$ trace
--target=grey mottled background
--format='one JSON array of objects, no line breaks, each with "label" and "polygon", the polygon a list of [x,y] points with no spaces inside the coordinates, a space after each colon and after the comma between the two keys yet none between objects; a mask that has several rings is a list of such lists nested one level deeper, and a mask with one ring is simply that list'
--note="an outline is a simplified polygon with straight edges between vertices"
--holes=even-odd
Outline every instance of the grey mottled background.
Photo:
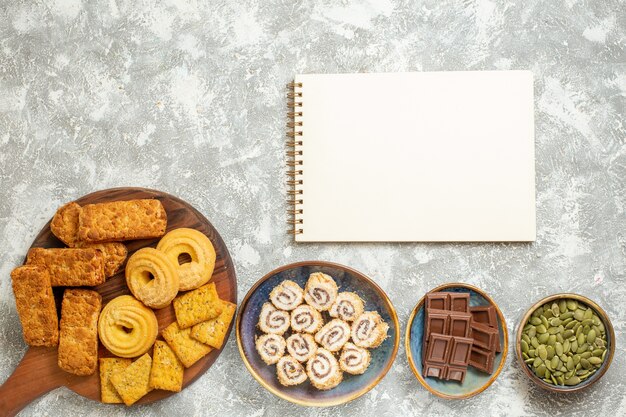
[{"label": "grey mottled background", "polygon": [[[157,4],[136,0],[45,0],[24,1],[0,0],[0,369],[0,382],[8,377],[25,351],[10,285],[9,271],[21,262],[32,239],[60,204],[98,189],[127,185],[150,187],[170,192],[192,203],[216,225],[232,253],[238,274],[240,299],[257,279],[278,265],[305,259],[322,259],[348,264],[376,278],[395,303],[403,326],[415,302],[432,286],[458,279],[489,289],[507,317],[510,332],[530,304],[547,294],[571,290],[592,297],[608,311],[616,328],[618,352],[606,377],[587,392],[568,397],[552,396],[530,385],[509,354],[504,372],[490,389],[469,401],[455,402],[438,399],[423,390],[409,370],[403,348],[388,376],[370,393],[344,406],[323,410],[301,408],[267,394],[245,370],[232,335],[216,365],[191,387],[163,402],[129,409],[90,402],[65,389],[55,390],[26,408],[22,415],[187,415],[266,415],[345,416],[440,415],[555,415],[560,413],[609,415],[626,414],[626,307],[626,148],[624,110],[626,91],[625,2],[584,0],[504,2],[485,0],[407,2],[389,0],[348,2],[271,0],[195,1],[172,0]],[[538,237],[535,244],[399,244],[297,245],[286,235],[285,174],[285,85],[296,72],[353,72],[458,70],[529,69],[535,73]]]}]

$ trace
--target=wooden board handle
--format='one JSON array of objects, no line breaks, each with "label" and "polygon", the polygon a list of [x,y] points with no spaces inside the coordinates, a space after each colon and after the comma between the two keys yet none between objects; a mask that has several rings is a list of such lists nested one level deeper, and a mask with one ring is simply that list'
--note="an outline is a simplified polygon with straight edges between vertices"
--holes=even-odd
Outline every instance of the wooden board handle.
[{"label": "wooden board handle", "polygon": [[[51,355],[49,351],[54,350],[56,353],[56,348],[30,347],[13,373],[4,383],[0,388],[0,416],[5,417],[14,416],[23,408],[33,400],[54,389],[65,384],[62,373],[56,363],[56,354]],[[51,360],[55,362],[50,364]]]}]

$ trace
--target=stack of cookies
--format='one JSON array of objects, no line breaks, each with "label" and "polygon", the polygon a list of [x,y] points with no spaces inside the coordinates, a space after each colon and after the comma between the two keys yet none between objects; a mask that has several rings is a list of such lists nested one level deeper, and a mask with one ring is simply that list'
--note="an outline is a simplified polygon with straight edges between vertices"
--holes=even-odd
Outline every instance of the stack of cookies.
[{"label": "stack of cookies", "polygon": [[282,385],[289,386],[301,384],[307,380],[317,389],[326,390],[336,387],[343,379],[343,373],[358,375],[364,373],[370,364],[371,356],[367,348],[377,348],[387,336],[388,326],[377,312],[365,312],[365,303],[355,292],[339,292],[337,284],[332,277],[320,272],[310,274],[304,290],[297,283],[286,279],[270,292],[270,301],[263,305],[260,312],[258,326],[262,333],[256,338],[256,348],[262,360],[269,365],[276,364],[277,378]]}]

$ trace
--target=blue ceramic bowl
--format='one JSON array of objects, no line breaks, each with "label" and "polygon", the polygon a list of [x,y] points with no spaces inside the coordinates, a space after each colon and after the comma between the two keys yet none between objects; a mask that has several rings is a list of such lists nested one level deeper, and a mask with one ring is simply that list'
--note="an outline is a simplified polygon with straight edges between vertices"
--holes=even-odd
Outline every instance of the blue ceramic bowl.
[{"label": "blue ceramic bowl", "polygon": [[497,354],[494,361],[494,372],[490,375],[479,371],[469,366],[463,383],[423,377],[422,353],[424,326],[424,303],[425,297],[422,297],[412,312],[407,324],[405,342],[406,352],[410,367],[418,380],[428,391],[440,397],[448,399],[462,399],[471,397],[478,394],[486,389],[493,383],[500,373],[504,365],[508,350],[508,333],[504,318],[499,308],[493,300],[481,290],[468,284],[458,283],[441,285],[430,292],[440,291],[470,293],[470,306],[479,306],[492,305],[496,307],[498,325],[500,333],[500,343],[502,347],[502,352]]},{"label": "blue ceramic bowl", "polygon": [[[283,266],[269,273],[258,281],[248,292],[240,307],[236,323],[236,335],[241,356],[246,366],[255,379],[264,387],[277,396],[297,404],[308,406],[329,406],[342,404],[357,398],[372,389],[386,374],[394,361],[399,345],[399,324],[395,310],[385,292],[369,278],[357,271],[341,265],[320,261],[306,261]],[[355,291],[365,302],[365,311],[377,311],[389,326],[388,337],[379,347],[371,350],[371,364],[363,375],[350,375],[344,372],[344,380],[336,387],[327,391],[322,391],[315,388],[308,382],[293,387],[284,387],[277,381],[275,365],[265,365],[255,347],[255,337],[261,334],[257,327],[260,311],[263,304],[268,301],[271,290],[283,281],[289,279],[304,287],[309,276],[312,272],[322,272],[334,278],[341,291]]]},{"label": "blue ceramic bowl", "polygon": [[[519,325],[517,330],[515,350],[519,365],[525,374],[536,384],[542,388],[552,392],[565,393],[570,393],[577,392],[592,385],[600,379],[606,372],[610,366],[615,352],[615,335],[613,326],[606,312],[597,304],[587,297],[578,294],[568,293],[562,293],[549,296],[537,302],[526,312]],[[607,345],[608,351],[605,359],[601,366],[595,374],[579,384],[572,386],[559,386],[548,384],[540,378],[536,376],[529,366],[524,361],[521,349],[521,339],[524,325],[526,324],[535,310],[547,303],[561,300],[562,299],[573,299],[593,309],[602,321],[606,330]]]}]

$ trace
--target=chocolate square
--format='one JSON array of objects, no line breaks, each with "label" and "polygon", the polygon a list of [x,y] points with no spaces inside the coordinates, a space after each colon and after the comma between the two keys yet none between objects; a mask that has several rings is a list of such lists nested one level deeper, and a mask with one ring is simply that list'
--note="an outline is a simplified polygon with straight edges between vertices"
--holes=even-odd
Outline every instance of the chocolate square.
[{"label": "chocolate square", "polygon": [[459,367],[450,365],[447,367],[446,378],[447,380],[456,381],[460,383],[463,383],[467,370],[467,368],[463,367]]},{"label": "chocolate square", "polygon": [[497,316],[496,311],[494,306],[490,305],[488,306],[478,306],[470,307],[470,312],[472,315],[474,321],[478,323],[484,324],[490,327],[494,328],[498,328],[497,320]]},{"label": "chocolate square", "polygon": [[471,314],[465,313],[455,312],[457,313],[450,313],[449,334],[456,337],[470,337],[471,325]]},{"label": "chocolate square", "polygon": [[436,334],[431,334],[430,338],[428,342],[428,348],[426,358],[426,362],[441,364],[447,364],[452,345],[452,338],[451,336]]},{"label": "chocolate square", "polygon": [[473,340],[469,338],[454,337],[452,342],[452,346],[450,354],[448,363],[451,365],[461,367],[465,367],[468,365],[471,352],[473,344]]},{"label": "chocolate square", "polygon": [[470,365],[479,370],[486,373],[491,374],[493,373],[493,367],[495,356],[494,352],[486,350],[476,346],[473,346],[471,352],[469,361],[469,365]]},{"label": "chocolate square", "polygon": [[492,328],[480,323],[471,322],[471,336],[474,341],[474,345],[482,348],[488,350],[495,351],[497,344],[496,339],[499,338],[499,333],[498,329]]},{"label": "chocolate square", "polygon": [[433,378],[444,379],[446,375],[446,365],[435,364],[428,362],[424,362],[423,375],[425,377],[431,377]]},{"label": "chocolate square", "polygon": [[432,334],[449,334],[449,316],[447,312],[440,310],[431,310],[426,310],[426,315],[425,330],[424,334],[427,339]]},{"label": "chocolate square", "polygon": [[450,293],[450,310],[465,313],[469,313],[470,305],[470,293]]},{"label": "chocolate square", "polygon": [[426,309],[445,310],[450,310],[450,300],[449,293],[443,292],[435,292],[433,293],[426,293],[425,306]]}]

